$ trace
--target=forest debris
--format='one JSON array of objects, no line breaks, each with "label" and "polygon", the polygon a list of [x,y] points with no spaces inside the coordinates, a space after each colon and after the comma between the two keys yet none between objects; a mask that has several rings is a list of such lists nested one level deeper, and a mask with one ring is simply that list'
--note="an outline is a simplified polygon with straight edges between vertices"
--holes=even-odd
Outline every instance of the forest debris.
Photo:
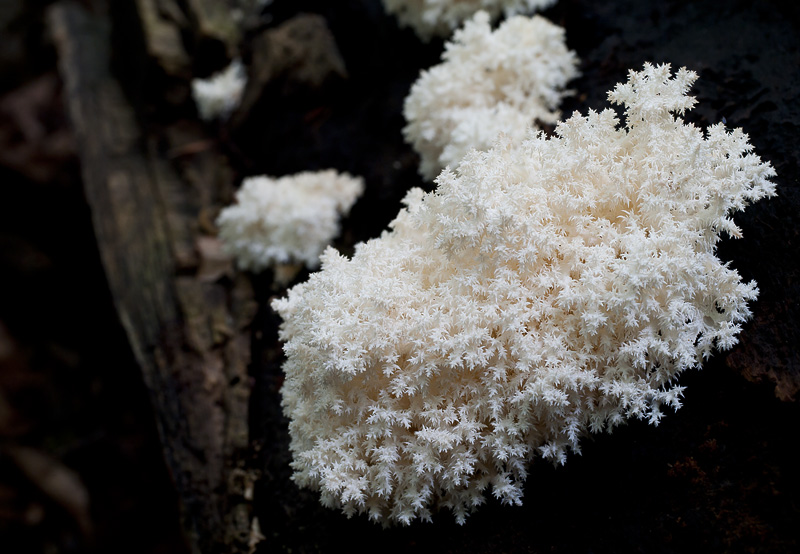
[{"label": "forest debris", "polygon": [[[334,74],[343,78],[347,76],[346,68],[333,36],[324,18],[313,14],[302,14],[292,18],[271,32],[263,35],[269,39],[268,49],[261,53],[267,54],[272,48],[272,54],[267,65],[274,76],[285,74],[292,80],[311,87],[319,87]],[[260,45],[256,42],[256,49]]]},{"label": "forest debris", "polygon": [[181,30],[175,20],[163,16],[159,8],[162,4],[167,5],[171,13],[181,13],[173,2],[154,0],[137,0],[137,5],[142,23],[148,54],[155,58],[159,64],[168,74],[178,76],[188,76],[191,72],[191,61],[184,47],[181,35]]},{"label": "forest debris", "polygon": [[20,446],[8,446],[5,451],[24,475],[49,498],[66,510],[74,520],[85,537],[89,537],[92,532],[92,525],[89,510],[89,494],[77,474],[53,458],[36,449]]},{"label": "forest debris", "polygon": [[204,282],[213,282],[224,276],[233,276],[234,272],[232,257],[224,252],[221,240],[215,237],[202,236],[197,238],[195,242],[200,260],[200,265],[197,272],[197,280]]},{"label": "forest debris", "polygon": [[0,100],[0,110],[15,122],[23,138],[27,141],[31,142],[40,140],[46,133],[46,129],[40,117],[40,111],[45,107],[51,104],[56,97],[58,85],[57,76],[53,73],[49,73],[24,85]]},{"label": "forest debris", "polygon": [[220,41],[225,45],[227,54],[231,58],[236,57],[241,36],[241,31],[234,21],[232,7],[228,1],[212,0],[187,0],[187,4],[193,18],[197,32],[201,38],[212,38]]},{"label": "forest debris", "polygon": [[241,122],[257,102],[268,84],[280,80],[286,93],[303,88],[317,88],[333,77],[347,78],[347,71],[334,38],[325,21],[320,15],[302,14],[292,18],[276,28],[268,29],[253,40],[253,55],[247,84],[240,107],[234,117],[236,123]]},{"label": "forest debris", "polygon": [[0,97],[0,164],[10,167],[36,182],[45,183],[53,181],[62,169],[64,162],[75,155],[74,139],[63,116],[60,98],[60,84],[56,73],[47,73]]},{"label": "forest debris", "polygon": [[254,488],[259,476],[258,472],[251,470],[245,470],[237,467],[236,469],[232,470],[229,476],[229,489],[238,493],[247,501],[252,501],[254,497]]},{"label": "forest debris", "polygon": [[257,517],[254,517],[252,521],[249,542],[249,548],[248,553],[253,554],[256,552],[256,548],[260,542],[264,541],[266,538],[261,531],[260,524]]}]

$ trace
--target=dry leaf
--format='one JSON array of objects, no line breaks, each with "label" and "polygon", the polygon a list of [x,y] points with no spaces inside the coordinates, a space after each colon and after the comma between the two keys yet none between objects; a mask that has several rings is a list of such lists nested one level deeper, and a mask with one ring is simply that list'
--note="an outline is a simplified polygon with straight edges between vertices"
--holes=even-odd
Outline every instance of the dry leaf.
[{"label": "dry leaf", "polygon": [[89,494],[76,473],[45,453],[29,447],[17,446],[12,446],[5,449],[9,456],[15,464],[25,475],[38,488],[48,497],[67,511],[74,520],[83,534],[88,538],[92,533],[92,525],[89,510]]}]

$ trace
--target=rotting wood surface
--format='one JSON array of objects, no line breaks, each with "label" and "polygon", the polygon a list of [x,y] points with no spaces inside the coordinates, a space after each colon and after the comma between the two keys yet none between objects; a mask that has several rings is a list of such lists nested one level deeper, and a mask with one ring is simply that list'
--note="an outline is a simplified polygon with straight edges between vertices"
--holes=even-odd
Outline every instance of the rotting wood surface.
[{"label": "rotting wood surface", "polygon": [[208,252],[214,252],[212,237],[203,237],[199,221],[224,197],[232,179],[223,169],[209,170],[213,153],[182,148],[198,138],[192,129],[174,129],[166,139],[186,164],[182,173],[156,152],[156,138],[144,135],[138,126],[135,113],[111,71],[110,18],[101,11],[91,12],[74,2],[61,2],[50,9],[49,23],[58,52],[68,108],[77,139],[87,201],[91,208],[97,242],[116,309],[148,387],[167,462],[181,498],[185,529],[193,552],[247,552],[250,532],[250,505],[253,475],[245,466],[248,445],[247,412],[249,389],[247,370],[251,343],[246,329],[254,310],[249,282],[221,269],[209,271]]}]

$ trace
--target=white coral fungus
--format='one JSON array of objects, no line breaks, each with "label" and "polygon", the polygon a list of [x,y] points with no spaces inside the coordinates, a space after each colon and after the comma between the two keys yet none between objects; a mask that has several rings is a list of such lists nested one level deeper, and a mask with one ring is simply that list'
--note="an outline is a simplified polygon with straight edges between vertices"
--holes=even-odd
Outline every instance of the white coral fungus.
[{"label": "white coral fungus", "polygon": [[412,88],[404,106],[404,114],[408,123],[403,130],[405,138],[421,156],[420,174],[430,181],[446,166],[454,167],[471,148],[488,149],[501,131],[515,142],[521,141],[536,122],[555,124],[561,114],[556,110],[564,95],[567,82],[577,76],[577,55],[566,47],[564,29],[539,16],[532,17],[516,16],[505,21],[492,33],[487,12],[479,12],[447,43],[442,63],[423,72]]},{"label": "white coral fungus", "polygon": [[241,61],[237,59],[233,61],[223,70],[206,79],[194,79],[191,84],[193,96],[201,119],[208,121],[216,119],[227,119],[230,115],[239,105],[247,80],[247,76]]},{"label": "white coral fungus", "polygon": [[447,36],[479,10],[485,10],[494,20],[502,14],[508,16],[542,10],[554,4],[557,0],[383,0],[384,5],[387,12],[395,15],[401,25],[411,27],[421,39],[428,40],[433,36]]},{"label": "white coral fungus", "polygon": [[276,179],[264,176],[246,178],[236,195],[237,203],[223,210],[218,217],[219,235],[223,241],[227,252],[234,255],[241,269],[257,271],[280,264],[305,263],[308,268],[319,266],[319,255],[339,232],[339,216],[347,214],[364,188],[363,180],[331,169],[317,172],[305,172]]},{"label": "white coral fungus", "polygon": [[558,126],[554,138],[535,136],[514,148],[504,139],[488,152],[472,151],[456,171],[443,171],[435,192],[411,191],[389,232],[358,247],[351,261],[329,248],[323,255],[323,269],[273,304],[284,319],[281,333],[286,353],[283,407],[290,420],[293,477],[298,485],[320,490],[322,503],[388,523],[430,518],[433,508],[450,507],[459,523],[491,493],[505,503],[520,504],[529,462],[538,455],[563,464],[567,450],[577,451],[582,434],[611,429],[632,416],[658,424],[664,406],[679,408],[682,389],[673,380],[685,369],[698,367],[714,350],[732,347],[758,288],[714,255],[721,234],[740,236],[731,214],[774,192],[772,168],[755,156],[742,130],[726,131],[720,123],[703,132],[676,117],[696,102],[685,93],[697,76],[684,68],[671,77],[669,66],[646,65],[608,95],[611,102],[625,105],[625,125],[620,127],[614,110],[576,114]]}]

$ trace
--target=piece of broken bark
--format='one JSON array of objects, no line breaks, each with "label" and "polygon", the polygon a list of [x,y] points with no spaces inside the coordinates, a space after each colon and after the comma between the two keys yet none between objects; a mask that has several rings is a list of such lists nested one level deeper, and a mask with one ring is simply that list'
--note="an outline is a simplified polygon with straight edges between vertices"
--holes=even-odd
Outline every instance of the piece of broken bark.
[{"label": "piece of broken bark", "polygon": [[14,169],[33,181],[40,183],[52,183],[57,180],[64,168],[64,163],[75,157],[75,147],[73,137],[67,123],[61,115],[61,96],[60,81],[54,71],[43,75],[8,93],[0,98],[0,163]]},{"label": "piece of broken bark", "polygon": [[139,14],[142,24],[148,54],[154,58],[168,75],[188,77],[191,75],[191,61],[184,46],[178,21],[164,16],[159,4],[170,4],[172,3],[156,0],[136,0]]},{"label": "piece of broken bark", "polygon": [[297,90],[318,88],[331,79],[347,77],[346,67],[337,47],[335,40],[324,19],[320,15],[302,14],[296,16],[277,27],[268,29],[253,40],[252,55],[247,84],[239,108],[233,117],[232,124],[236,126],[244,120],[261,97],[266,87],[270,85],[278,85],[287,94]]},{"label": "piece of broken bark", "polygon": [[211,39],[220,41],[224,45],[229,58],[237,57],[241,36],[241,30],[234,21],[232,8],[235,7],[235,3],[229,0],[187,0],[187,5],[190,15],[192,26],[200,39]]}]

